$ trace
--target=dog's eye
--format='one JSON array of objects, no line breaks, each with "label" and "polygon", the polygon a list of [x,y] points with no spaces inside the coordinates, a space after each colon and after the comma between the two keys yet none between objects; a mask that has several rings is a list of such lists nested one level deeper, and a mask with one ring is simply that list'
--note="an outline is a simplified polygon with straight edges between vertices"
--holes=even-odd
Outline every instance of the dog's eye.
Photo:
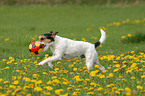
[{"label": "dog's eye", "polygon": [[44,40],[44,38],[41,38],[41,40]]},{"label": "dog's eye", "polygon": [[41,40],[48,39],[46,38],[41,38]]}]

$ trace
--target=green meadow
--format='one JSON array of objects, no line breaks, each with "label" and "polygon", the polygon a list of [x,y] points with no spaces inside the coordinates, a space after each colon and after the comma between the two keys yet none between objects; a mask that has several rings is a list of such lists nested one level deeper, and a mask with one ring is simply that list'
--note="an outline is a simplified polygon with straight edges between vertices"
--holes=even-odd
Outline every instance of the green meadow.
[{"label": "green meadow", "polygon": [[[38,5],[36,6],[31,5],[27,6],[0,6],[0,96],[44,96],[48,95],[55,96],[144,96],[145,94],[145,38],[144,40],[145,34],[145,6],[143,5],[110,6],[94,6],[79,5],[75,6],[71,5],[57,6],[44,6]],[[106,69],[106,71],[100,71],[97,67],[99,66],[94,66],[93,70],[88,71],[85,65],[85,59],[81,60],[77,58],[70,60],[64,60],[53,62],[55,68],[53,69],[49,68],[47,64],[43,66],[38,66],[38,63],[44,59],[52,55],[51,51],[49,50],[38,55],[32,55],[29,51],[28,47],[30,43],[38,40],[39,35],[46,33],[52,30],[56,32],[60,32],[57,35],[75,40],[79,40],[87,42],[94,43],[98,41],[101,35],[99,29],[104,29],[107,35],[107,39],[103,45],[96,49],[98,53],[100,62]]]}]

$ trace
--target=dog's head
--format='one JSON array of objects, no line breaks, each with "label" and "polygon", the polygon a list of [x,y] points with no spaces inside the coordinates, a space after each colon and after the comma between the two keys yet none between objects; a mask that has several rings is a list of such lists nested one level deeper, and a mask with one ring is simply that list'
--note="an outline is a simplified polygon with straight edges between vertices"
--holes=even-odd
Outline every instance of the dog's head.
[{"label": "dog's head", "polygon": [[49,43],[53,42],[56,35],[57,34],[59,33],[57,32],[50,31],[49,33],[46,33],[40,36],[39,35],[39,40],[40,42]]}]

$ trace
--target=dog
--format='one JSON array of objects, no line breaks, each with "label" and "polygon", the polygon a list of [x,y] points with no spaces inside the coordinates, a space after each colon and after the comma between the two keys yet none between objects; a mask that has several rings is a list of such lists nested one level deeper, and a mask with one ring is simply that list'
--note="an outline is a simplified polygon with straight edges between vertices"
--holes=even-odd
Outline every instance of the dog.
[{"label": "dog", "polygon": [[96,64],[100,66],[98,68],[103,71],[105,71],[105,68],[99,63],[96,49],[94,48],[96,48],[103,43],[106,39],[106,34],[104,30],[100,29],[101,33],[101,37],[98,42],[97,42],[93,44],[87,42],[81,41],[75,41],[67,38],[61,37],[57,35],[58,33],[59,32],[54,32],[52,31],[48,33],[42,34],[44,35],[39,36],[39,42],[40,42],[44,44],[45,44],[45,46],[42,51],[46,51],[50,46],[50,48],[53,54],[51,57],[44,60],[39,63],[39,65],[42,65],[48,62],[49,67],[52,68],[53,68],[53,66],[51,62],[54,61],[61,60],[63,58],[68,59],[72,59],[76,57],[84,58],[85,56],[86,60],[86,65],[88,70],[92,69],[94,64],[96,65]]}]

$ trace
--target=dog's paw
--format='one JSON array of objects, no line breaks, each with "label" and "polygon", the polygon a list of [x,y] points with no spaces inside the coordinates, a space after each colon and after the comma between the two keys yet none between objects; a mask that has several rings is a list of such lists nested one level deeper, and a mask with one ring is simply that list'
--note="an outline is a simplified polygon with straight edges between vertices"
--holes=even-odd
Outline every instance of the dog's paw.
[{"label": "dog's paw", "polygon": [[46,63],[43,61],[38,64],[39,65],[44,65]]},{"label": "dog's paw", "polygon": [[51,62],[48,62],[48,66],[53,69],[53,66]]},{"label": "dog's paw", "polygon": [[105,67],[104,69],[103,65],[100,69],[100,70],[105,71]]}]

